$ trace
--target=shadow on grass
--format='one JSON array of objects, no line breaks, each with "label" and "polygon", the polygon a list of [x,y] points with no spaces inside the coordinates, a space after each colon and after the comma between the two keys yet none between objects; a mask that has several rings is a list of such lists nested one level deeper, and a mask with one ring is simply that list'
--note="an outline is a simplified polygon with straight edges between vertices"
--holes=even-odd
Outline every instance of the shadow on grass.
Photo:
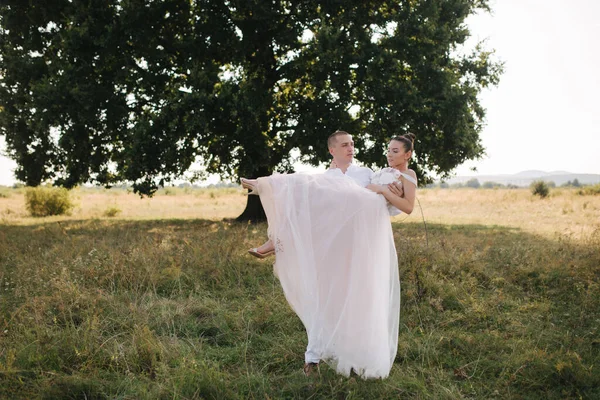
[{"label": "shadow on grass", "polygon": [[398,353],[390,377],[382,382],[341,378],[324,365],[320,376],[307,380],[300,374],[306,336],[299,320],[291,311],[272,272],[270,260],[256,260],[246,254],[246,249],[266,239],[266,226],[225,221],[174,219],[170,220],[89,220],[0,226],[0,294],[4,351],[0,351],[0,395],[37,397],[52,387],[52,396],[74,397],[86,393],[95,398],[133,397],[140,398],[309,398],[388,398],[401,396],[407,398],[593,398],[598,392],[600,299],[600,260],[598,235],[579,240],[564,236],[551,239],[503,226],[427,224],[427,232],[423,223],[393,223],[402,284],[402,303]]},{"label": "shadow on grass", "polygon": [[[582,240],[558,235],[553,239],[502,226],[427,224],[427,234],[423,224],[394,224],[394,228],[403,285],[403,324],[397,361],[404,365],[432,357],[451,370],[455,380],[472,383],[476,379],[502,382],[501,386],[515,390],[503,393],[518,397],[537,396],[551,398],[597,396],[600,374],[594,367],[600,359],[599,342],[596,338],[600,326],[600,265],[600,231]],[[493,396],[497,389],[486,392],[486,396]]]}]

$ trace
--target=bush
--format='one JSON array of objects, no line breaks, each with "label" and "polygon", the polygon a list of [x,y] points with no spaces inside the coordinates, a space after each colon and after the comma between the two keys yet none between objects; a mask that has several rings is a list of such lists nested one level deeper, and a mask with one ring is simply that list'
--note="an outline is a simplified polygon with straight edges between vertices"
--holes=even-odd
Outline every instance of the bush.
[{"label": "bush", "polygon": [[503,184],[495,182],[490,181],[486,181],[480,186],[485,189],[503,188],[504,186]]},{"label": "bush", "polygon": [[579,195],[600,195],[600,184],[595,184],[597,185],[585,186],[577,191],[578,196]]},{"label": "bush", "polygon": [[473,178],[469,180],[468,180],[465,185],[467,187],[478,189],[481,186],[478,180],[479,179]]},{"label": "bush", "polygon": [[70,197],[70,193],[67,189],[61,188],[39,187],[34,187],[26,189],[25,196],[26,208],[33,217],[41,217],[55,215],[61,215],[68,214],[73,209],[74,205]]},{"label": "bush", "polygon": [[546,182],[542,181],[533,181],[531,185],[531,190],[533,194],[533,195],[537,195],[543,198],[547,197],[549,194],[550,190],[549,186]]},{"label": "bush", "polygon": [[106,209],[103,214],[106,217],[114,217],[121,213],[121,209],[115,206],[113,206]]}]

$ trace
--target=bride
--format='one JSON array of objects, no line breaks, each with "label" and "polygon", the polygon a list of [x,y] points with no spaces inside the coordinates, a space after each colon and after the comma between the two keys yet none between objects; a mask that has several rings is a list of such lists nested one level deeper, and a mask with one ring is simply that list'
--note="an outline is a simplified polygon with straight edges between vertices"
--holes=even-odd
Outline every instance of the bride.
[{"label": "bride", "polygon": [[384,378],[388,376],[394,361],[397,349],[400,303],[400,286],[396,251],[389,216],[401,211],[408,214],[412,213],[416,191],[416,173],[407,167],[413,151],[414,134],[394,137],[389,143],[387,157],[389,166],[373,174],[370,184],[365,188],[342,174],[294,174],[274,175],[253,180],[242,179],[242,186],[258,193],[267,216],[269,241],[263,246],[263,255],[272,250],[276,256],[274,270],[281,284],[287,300],[306,328],[308,340],[304,371],[308,376],[321,359],[347,377],[352,370],[364,378]]}]

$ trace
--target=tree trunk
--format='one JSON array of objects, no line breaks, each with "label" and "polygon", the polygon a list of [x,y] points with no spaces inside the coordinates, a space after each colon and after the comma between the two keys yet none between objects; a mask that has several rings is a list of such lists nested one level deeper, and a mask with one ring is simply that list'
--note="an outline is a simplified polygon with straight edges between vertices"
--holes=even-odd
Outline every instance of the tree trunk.
[{"label": "tree trunk", "polygon": [[262,206],[259,196],[255,195],[248,195],[246,207],[242,214],[235,219],[239,222],[244,222],[248,221],[252,223],[266,222],[266,215]]}]

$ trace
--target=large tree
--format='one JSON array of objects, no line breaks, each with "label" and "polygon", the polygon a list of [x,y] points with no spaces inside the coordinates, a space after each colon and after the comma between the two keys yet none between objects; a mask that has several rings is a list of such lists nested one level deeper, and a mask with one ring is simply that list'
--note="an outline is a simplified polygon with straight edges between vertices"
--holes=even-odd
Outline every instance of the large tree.
[{"label": "large tree", "polygon": [[[467,52],[464,45],[470,34],[464,20],[475,12],[488,11],[488,0],[419,0],[385,1],[363,0],[294,1],[274,0],[50,0],[43,2],[4,0],[0,8],[0,134],[5,136],[9,154],[17,163],[16,178],[32,186],[48,181],[68,188],[87,181],[105,185],[130,181],[138,194],[151,195],[158,187],[183,175],[195,162],[201,164],[203,173],[219,173],[223,178],[254,177],[291,169],[296,160],[317,165],[327,161],[326,136],[339,128],[353,133],[359,150],[357,158],[368,165],[383,165],[385,147],[390,137],[410,131],[417,135],[414,167],[423,183],[434,174],[444,177],[464,161],[482,156],[483,152],[479,136],[485,114],[476,97],[483,87],[497,83],[502,65],[489,59],[491,52],[476,46]],[[252,196],[240,219],[259,219],[264,216],[257,200]]]}]

